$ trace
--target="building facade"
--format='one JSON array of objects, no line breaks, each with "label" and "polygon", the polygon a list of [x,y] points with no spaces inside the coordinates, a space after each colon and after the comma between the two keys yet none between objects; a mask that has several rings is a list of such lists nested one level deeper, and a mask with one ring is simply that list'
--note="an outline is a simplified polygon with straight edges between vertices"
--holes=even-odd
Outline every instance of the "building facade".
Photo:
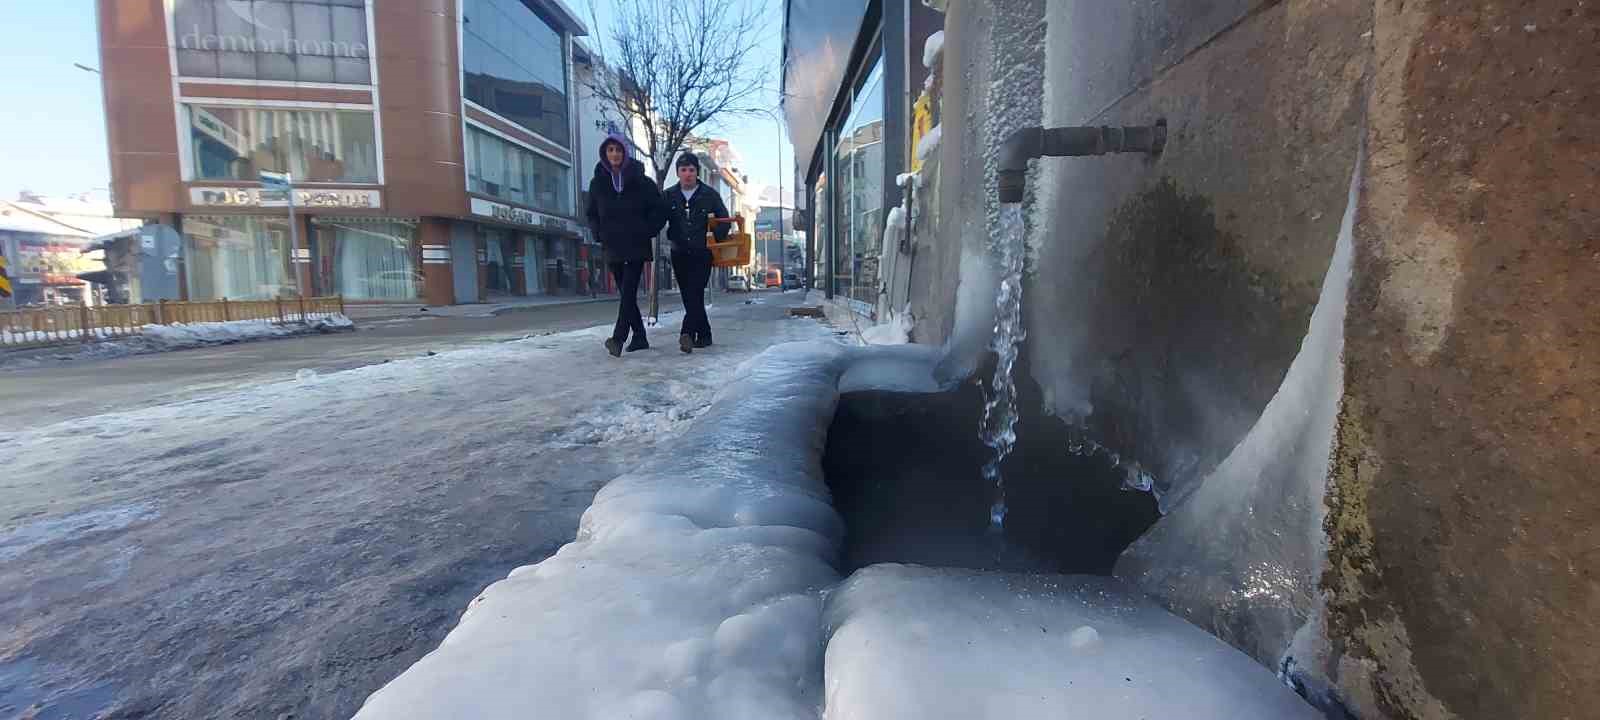
[{"label": "building facade", "polygon": [[[585,235],[577,214],[576,129],[571,47],[586,28],[561,0],[448,0],[426,4],[353,0],[288,0],[270,3],[241,3],[224,0],[99,0],[99,29],[113,190],[118,215],[169,226],[182,238],[179,283],[184,297],[195,300],[264,298],[297,294],[341,294],[352,301],[452,304],[531,294],[576,294],[588,280],[580,271]],[[294,216],[258,184],[261,172],[289,173],[294,185]]]},{"label": "building facade", "polygon": [[938,41],[928,42],[942,29],[943,15],[919,0],[788,0],[785,5],[783,81],[784,113],[796,156],[797,204],[815,286],[862,315],[877,317],[880,307],[890,303],[891,267],[902,249],[883,243],[888,212],[904,198],[896,178],[916,168],[916,149],[926,135],[937,132],[931,103],[921,98],[930,85],[929,52]]}]

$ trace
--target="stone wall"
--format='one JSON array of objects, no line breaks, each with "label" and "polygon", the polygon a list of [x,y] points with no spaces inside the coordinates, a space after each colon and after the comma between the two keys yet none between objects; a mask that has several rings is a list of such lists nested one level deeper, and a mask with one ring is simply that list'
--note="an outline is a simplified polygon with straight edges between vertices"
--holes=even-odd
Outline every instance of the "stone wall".
[{"label": "stone wall", "polygon": [[[1169,125],[1164,155],[1042,159],[1029,175],[1030,256],[1024,365],[1033,399],[1074,428],[1074,440],[1114,456],[1136,481],[1151,481],[1169,514],[1127,554],[1117,570],[1180,613],[1278,669],[1334,714],[1403,718],[1578,718],[1600,703],[1600,554],[1600,497],[1586,486],[1600,460],[1595,390],[1600,384],[1600,112],[1600,5],[1572,0],[1235,0],[1108,3],[1091,0],[950,2],[943,74],[943,145],[925,172],[910,288],[916,340],[980,349],[992,324],[992,270],[982,262],[994,216],[992,151],[1009,130],[1024,125]],[[1345,220],[1347,256],[1336,253]]]}]

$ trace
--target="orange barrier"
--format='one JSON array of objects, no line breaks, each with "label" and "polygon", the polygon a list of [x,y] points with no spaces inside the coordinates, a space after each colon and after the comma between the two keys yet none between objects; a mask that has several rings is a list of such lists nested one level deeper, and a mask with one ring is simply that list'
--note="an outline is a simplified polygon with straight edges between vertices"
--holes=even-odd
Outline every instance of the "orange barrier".
[{"label": "orange barrier", "polygon": [[12,311],[0,311],[0,349],[39,347],[75,342],[84,343],[139,334],[146,325],[168,325],[207,322],[256,321],[271,323],[303,322],[325,318],[345,312],[343,296],[305,297],[297,296],[270,300],[190,302],[167,301],[130,305],[107,305],[91,307],[81,305],[34,308]]}]

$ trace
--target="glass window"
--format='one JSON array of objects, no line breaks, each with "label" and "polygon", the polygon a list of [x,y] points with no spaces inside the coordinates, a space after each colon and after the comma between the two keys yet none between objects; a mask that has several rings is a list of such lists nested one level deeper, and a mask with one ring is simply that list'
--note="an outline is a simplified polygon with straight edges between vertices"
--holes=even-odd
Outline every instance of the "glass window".
[{"label": "glass window", "polygon": [[329,83],[366,84],[371,82],[369,44],[364,0],[173,0],[179,71],[184,76]]},{"label": "glass window", "polygon": [[287,218],[255,216],[214,216],[193,215],[182,218],[188,291],[190,300],[207,301],[223,299],[268,299],[299,294],[291,269],[290,236]]},{"label": "glass window", "polygon": [[832,272],[835,280],[835,291],[846,296],[859,311],[872,315],[878,299],[878,274],[883,226],[884,174],[884,101],[881,59],[875,62],[854,99],[851,111],[839,132],[835,156],[837,178],[832,213],[834,232]]},{"label": "glass window", "polygon": [[416,265],[413,249],[416,232],[415,224],[383,220],[355,218],[316,218],[316,255],[320,289],[357,300],[412,301],[419,299],[422,277]]},{"label": "glass window", "polygon": [[193,178],[204,180],[255,180],[262,170],[292,173],[296,182],[332,182],[375,183],[378,179],[376,132],[371,111],[360,111],[256,108],[186,105],[192,148],[191,157]]},{"label": "glass window", "polygon": [[542,211],[565,215],[572,215],[572,185],[570,168],[532,151],[469,124],[467,139],[468,174],[470,191],[529,206]]},{"label": "glass window", "polygon": [[463,61],[465,68],[465,96],[473,102],[563,146],[570,146],[567,112],[567,69],[562,37],[547,20],[519,0],[468,0],[464,5]]}]

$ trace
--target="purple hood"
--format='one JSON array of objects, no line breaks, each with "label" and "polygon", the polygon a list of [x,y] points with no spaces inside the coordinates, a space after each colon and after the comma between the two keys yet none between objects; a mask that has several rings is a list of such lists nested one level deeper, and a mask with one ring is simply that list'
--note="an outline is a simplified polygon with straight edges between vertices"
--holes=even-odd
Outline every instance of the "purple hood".
[{"label": "purple hood", "polygon": [[[614,190],[621,193],[624,185],[624,175],[627,171],[633,159],[630,143],[619,133],[611,132],[602,143],[599,150],[600,165],[610,177]],[[618,144],[624,152],[624,160],[620,169],[614,169],[606,160],[606,146],[613,143]]]}]

